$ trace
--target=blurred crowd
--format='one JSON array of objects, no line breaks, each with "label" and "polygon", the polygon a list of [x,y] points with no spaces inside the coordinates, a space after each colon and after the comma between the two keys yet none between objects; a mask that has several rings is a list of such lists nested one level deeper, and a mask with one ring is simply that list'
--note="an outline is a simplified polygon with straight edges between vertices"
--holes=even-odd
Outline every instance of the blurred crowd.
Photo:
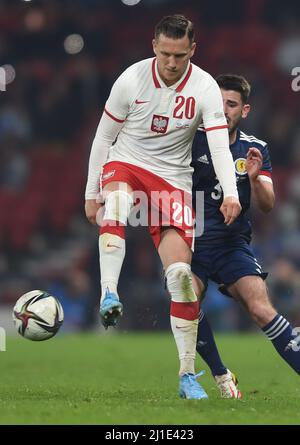
[{"label": "blurred crowd", "polygon": [[[6,72],[6,91],[0,91],[0,305],[12,305],[21,294],[33,289],[44,289],[60,298],[66,313],[65,330],[98,328],[99,271],[98,267],[97,228],[90,226],[84,217],[84,192],[90,146],[106,99],[114,80],[131,63],[152,56],[153,28],[163,15],[182,13],[194,21],[198,46],[193,61],[213,75],[230,72],[244,75],[252,83],[251,112],[243,127],[244,131],[268,142],[274,170],[273,177],[277,199],[276,209],[266,216],[253,209],[254,243],[258,258],[269,273],[268,282],[273,299],[279,311],[287,316],[296,326],[300,326],[300,93],[292,89],[292,69],[300,65],[300,3],[296,0],[283,3],[278,0],[254,0],[250,2],[202,0],[143,0],[136,6],[126,6],[121,1],[93,0],[0,0],[0,65]],[[169,327],[169,301],[159,260],[146,229],[128,229],[127,257],[122,272],[120,290],[125,306],[125,314],[120,324],[122,329],[163,329]],[[217,330],[253,329],[252,325],[235,303],[219,294],[213,283],[209,288],[204,307]]]}]

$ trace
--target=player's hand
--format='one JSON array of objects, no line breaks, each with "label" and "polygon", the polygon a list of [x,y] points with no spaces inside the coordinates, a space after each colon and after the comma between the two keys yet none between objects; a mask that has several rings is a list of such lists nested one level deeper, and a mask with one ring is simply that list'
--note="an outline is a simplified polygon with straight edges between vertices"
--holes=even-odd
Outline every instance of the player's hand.
[{"label": "player's hand", "polygon": [[259,174],[260,169],[261,170],[263,163],[263,158],[261,153],[260,150],[254,147],[251,147],[248,152],[247,154],[246,165],[246,170],[250,179],[256,179]]},{"label": "player's hand", "polygon": [[232,196],[227,196],[229,197],[224,198],[223,202],[220,208],[221,213],[224,215],[224,222],[227,226],[228,225],[232,224],[234,221],[239,215],[241,211],[241,206],[239,201],[236,197]]},{"label": "player's hand", "polygon": [[99,202],[95,199],[89,199],[85,201],[85,210],[86,216],[90,223],[91,223],[95,225],[97,224],[97,214],[99,210],[103,205],[104,204]]}]

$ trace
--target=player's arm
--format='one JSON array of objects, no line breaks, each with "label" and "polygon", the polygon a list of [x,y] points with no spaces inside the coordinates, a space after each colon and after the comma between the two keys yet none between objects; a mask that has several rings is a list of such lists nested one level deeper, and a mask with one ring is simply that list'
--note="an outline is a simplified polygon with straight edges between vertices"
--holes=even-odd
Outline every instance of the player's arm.
[{"label": "player's arm", "polygon": [[275,197],[273,185],[270,173],[269,171],[265,171],[263,167],[263,156],[260,150],[252,146],[247,153],[246,168],[249,177],[251,188],[251,195],[259,208],[266,213],[272,210],[274,206],[275,202]]},{"label": "player's arm", "polygon": [[215,171],[223,191],[224,197],[220,210],[224,216],[224,220],[225,224],[230,225],[239,215],[241,211],[241,206],[239,202],[234,164],[231,152],[230,153],[229,142],[228,128],[223,109],[223,104],[220,90],[216,82],[212,80],[206,92],[205,99],[202,101],[203,107],[202,113],[204,126],[206,131],[207,139]]},{"label": "player's arm", "polygon": [[99,123],[95,137],[92,146],[89,161],[88,176],[85,195],[85,210],[87,218],[91,223],[96,224],[96,218],[97,212],[102,205],[102,198],[99,193],[100,189],[100,177],[102,172],[103,166],[106,162],[110,148],[116,139],[123,126],[129,109],[126,92],[127,91],[126,84],[127,83],[126,70],[117,80],[113,86],[108,100],[106,103],[104,112]]},{"label": "player's arm", "polygon": [[114,120],[104,111],[99,123],[95,137],[93,142],[89,159],[88,177],[87,182],[85,196],[85,211],[87,219],[93,224],[96,224],[96,218],[97,212],[102,205],[101,198],[99,194],[100,188],[100,174],[101,176],[103,166],[107,159],[109,149],[115,140],[123,125],[123,123]]}]

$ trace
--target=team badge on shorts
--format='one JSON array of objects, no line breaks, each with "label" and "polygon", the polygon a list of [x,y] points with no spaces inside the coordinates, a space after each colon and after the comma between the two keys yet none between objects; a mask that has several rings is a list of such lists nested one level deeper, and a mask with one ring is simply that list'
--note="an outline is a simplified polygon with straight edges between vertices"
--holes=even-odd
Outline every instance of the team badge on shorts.
[{"label": "team badge on shorts", "polygon": [[151,130],[158,133],[162,134],[166,133],[168,125],[169,119],[169,118],[165,116],[153,115],[153,118],[151,126]]},{"label": "team badge on shorts", "polygon": [[244,158],[237,158],[235,162],[235,169],[237,174],[241,175],[245,175],[247,174],[246,167],[246,159]]}]

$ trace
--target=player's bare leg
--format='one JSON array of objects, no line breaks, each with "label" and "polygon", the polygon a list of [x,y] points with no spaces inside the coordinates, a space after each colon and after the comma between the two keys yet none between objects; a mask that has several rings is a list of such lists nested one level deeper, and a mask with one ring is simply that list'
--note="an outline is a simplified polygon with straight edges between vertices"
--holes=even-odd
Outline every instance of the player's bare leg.
[{"label": "player's bare leg", "polygon": [[246,276],[241,278],[233,284],[227,287],[229,294],[242,303],[255,323],[261,328],[268,324],[276,315],[277,313],[272,305],[268,296],[266,285],[262,278],[258,276]]},{"label": "player's bare leg", "polygon": [[170,228],[163,231],[158,251],[164,267],[168,290],[171,296],[171,309],[170,314],[172,331],[175,339],[179,355],[180,365],[179,376],[180,374],[180,396],[185,398],[194,399],[206,399],[207,395],[196,379],[195,372],[195,365],[196,345],[198,321],[199,305],[197,297],[193,289],[191,268],[190,265],[192,253],[189,247],[175,229]]},{"label": "player's bare leg", "polygon": [[275,310],[270,301],[266,285],[262,278],[258,276],[245,276],[236,281],[235,283],[227,287],[229,293],[243,304],[253,320],[257,324],[272,343],[277,351],[284,360],[300,375],[300,351],[298,330],[293,328],[287,320]]},{"label": "player's bare leg", "polygon": [[122,314],[123,306],[119,299],[117,288],[120,274],[125,255],[125,228],[129,214],[133,205],[132,190],[126,183],[118,182],[111,182],[104,187],[103,194],[105,201],[105,206],[99,239],[99,251],[101,279],[101,294],[100,315],[105,328],[116,325],[117,319]]}]

